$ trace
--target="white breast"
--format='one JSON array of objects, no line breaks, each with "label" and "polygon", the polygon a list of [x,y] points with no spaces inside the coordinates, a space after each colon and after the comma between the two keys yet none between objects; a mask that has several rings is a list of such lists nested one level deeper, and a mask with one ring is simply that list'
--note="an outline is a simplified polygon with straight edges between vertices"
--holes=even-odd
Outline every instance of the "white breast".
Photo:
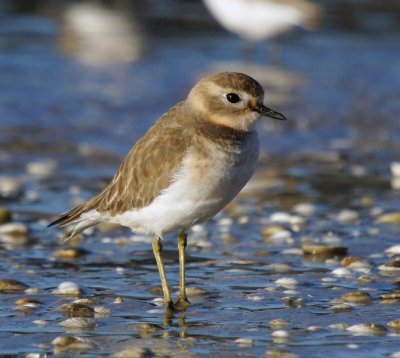
[{"label": "white breast", "polygon": [[230,151],[224,151],[215,146],[206,156],[200,156],[192,149],[184,159],[182,166],[175,176],[176,180],[167,188],[148,206],[137,210],[133,210],[114,217],[113,220],[136,231],[151,233],[161,235],[171,231],[187,227],[212,217],[236,196],[253,174],[259,153],[259,142],[256,132],[253,132],[240,150],[234,148]]}]

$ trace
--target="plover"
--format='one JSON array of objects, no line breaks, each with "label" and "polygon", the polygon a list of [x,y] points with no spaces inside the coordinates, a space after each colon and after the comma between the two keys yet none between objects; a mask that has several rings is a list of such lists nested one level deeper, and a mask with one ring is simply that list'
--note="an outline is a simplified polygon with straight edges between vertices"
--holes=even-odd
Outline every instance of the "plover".
[{"label": "plover", "polygon": [[[263,116],[284,120],[285,116],[263,105],[264,93],[263,88],[256,80],[242,73],[222,72],[200,80],[193,88],[186,99],[173,107],[159,118],[147,132],[132,148],[108,186],[99,194],[81,205],[57,217],[49,226],[76,224],[69,237],[73,237],[87,228],[102,222],[117,223],[138,232],[151,233],[155,235],[152,246],[160,276],[165,305],[170,309],[186,307],[189,303],[185,288],[185,251],[188,231],[191,226],[203,222],[217,213],[236,196],[253,174],[259,153],[259,142],[255,126],[259,119]],[[179,292],[177,302],[173,303],[165,272],[162,254],[162,239],[164,234],[179,230],[178,246],[180,271]]]}]

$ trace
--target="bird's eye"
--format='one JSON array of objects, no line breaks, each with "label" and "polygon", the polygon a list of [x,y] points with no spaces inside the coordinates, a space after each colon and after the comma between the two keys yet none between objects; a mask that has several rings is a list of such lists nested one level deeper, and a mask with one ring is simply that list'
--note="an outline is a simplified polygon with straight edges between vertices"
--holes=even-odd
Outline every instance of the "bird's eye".
[{"label": "bird's eye", "polygon": [[237,103],[241,101],[241,100],[240,96],[235,93],[228,93],[226,96],[227,100],[231,103]]}]

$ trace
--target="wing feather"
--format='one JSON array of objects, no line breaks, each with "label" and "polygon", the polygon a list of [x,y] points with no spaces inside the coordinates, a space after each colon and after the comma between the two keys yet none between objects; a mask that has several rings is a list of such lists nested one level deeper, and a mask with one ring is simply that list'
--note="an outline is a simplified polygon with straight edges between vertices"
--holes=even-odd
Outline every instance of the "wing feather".
[{"label": "wing feather", "polygon": [[151,203],[160,193],[163,189],[167,188],[174,179],[174,175],[179,168],[181,161],[189,146],[191,137],[187,132],[186,126],[182,126],[181,121],[176,121],[176,113],[182,104],[178,104],[160,118],[134,146],[128,154],[110,183],[101,193],[83,204],[55,218],[49,226],[54,225],[64,226],[80,220],[82,214],[94,209],[101,213],[106,211],[112,216],[134,209],[138,209]]}]

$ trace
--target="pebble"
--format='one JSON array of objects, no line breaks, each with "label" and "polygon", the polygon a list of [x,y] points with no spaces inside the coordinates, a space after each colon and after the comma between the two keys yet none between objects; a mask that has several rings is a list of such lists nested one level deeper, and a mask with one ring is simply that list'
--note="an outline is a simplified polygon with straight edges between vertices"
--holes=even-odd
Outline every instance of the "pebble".
[{"label": "pebble", "polygon": [[44,320],[39,320],[41,319],[37,320],[35,320],[31,322],[39,326],[45,326],[49,324],[49,322]]},{"label": "pebble", "polygon": [[274,319],[268,322],[271,327],[280,328],[288,325],[290,323],[286,320],[281,318],[276,318],[278,319]]},{"label": "pebble", "polygon": [[331,272],[332,274],[338,277],[352,277],[353,275],[352,271],[350,269],[344,268],[337,268]]},{"label": "pebble", "polygon": [[95,314],[96,312],[96,316],[109,316],[111,314],[111,310],[107,308],[104,306],[95,306],[94,309]]},{"label": "pebble", "polygon": [[274,212],[270,217],[270,221],[274,223],[290,223],[291,217],[291,216],[289,213],[285,212]]},{"label": "pebble", "polygon": [[356,222],[360,219],[359,215],[356,211],[347,209],[344,209],[337,214],[336,219],[338,221],[342,223],[352,223]]},{"label": "pebble", "polygon": [[400,259],[396,259],[398,260],[394,260],[382,265],[379,265],[378,268],[379,270],[389,272],[396,272],[400,270]]},{"label": "pebble", "polygon": [[381,299],[386,300],[399,300],[400,298],[400,292],[395,292],[397,293],[389,293],[381,294],[380,297]]},{"label": "pebble", "polygon": [[4,208],[0,207],[0,224],[3,224],[8,222],[11,221],[12,217],[11,212]]},{"label": "pebble", "polygon": [[63,326],[64,328],[71,329],[94,329],[96,325],[96,321],[95,320],[91,318],[81,317],[73,317],[65,320],[59,323],[59,325]]},{"label": "pebble", "polygon": [[308,217],[313,216],[316,212],[317,210],[315,205],[311,203],[300,203],[296,205],[295,205],[293,209],[293,211],[300,215]]},{"label": "pebble", "polygon": [[192,296],[197,296],[208,295],[208,293],[207,291],[203,289],[198,287],[191,286],[186,288],[186,293],[189,297]]},{"label": "pebble", "polygon": [[387,324],[388,327],[396,330],[400,330],[400,320],[391,320],[393,321],[389,321]]},{"label": "pebble", "polygon": [[369,293],[361,291],[351,291],[353,292],[349,292],[342,295],[338,298],[338,301],[343,301],[347,303],[362,304],[370,304],[374,301],[372,297]]},{"label": "pebble", "polygon": [[304,299],[300,298],[290,297],[283,297],[281,300],[283,301],[286,307],[297,307],[297,308],[301,307],[305,307],[305,304]]},{"label": "pebble", "polygon": [[21,292],[28,288],[28,286],[21,282],[13,279],[0,279],[0,293],[16,293]]},{"label": "pebble", "polygon": [[285,330],[276,330],[271,333],[271,336],[277,338],[289,338],[290,336],[289,332]]},{"label": "pebble", "polygon": [[81,257],[89,253],[88,252],[88,251],[84,249],[76,248],[63,248],[54,252],[53,256],[55,257],[71,259],[72,258],[76,258]]},{"label": "pebble", "polygon": [[384,335],[387,331],[385,327],[381,325],[372,323],[363,323],[359,324],[356,324],[348,327],[346,330],[355,334],[355,335],[366,336]]},{"label": "pebble", "polygon": [[254,344],[254,340],[250,338],[239,338],[235,340],[235,344],[236,343],[241,346],[250,346]]},{"label": "pebble", "polygon": [[395,245],[385,250],[386,255],[390,257],[397,256],[395,255],[400,255],[400,245]]},{"label": "pebble", "polygon": [[15,304],[18,306],[22,306],[26,307],[33,308],[39,307],[42,303],[40,301],[30,298],[22,298],[15,301]]},{"label": "pebble", "polygon": [[116,304],[122,304],[124,302],[124,298],[121,296],[117,296],[119,297],[116,297],[113,303]]},{"label": "pebble", "polygon": [[22,182],[18,179],[11,177],[4,176],[0,176],[0,197],[11,200],[16,199],[22,194]]},{"label": "pebble", "polygon": [[279,349],[271,349],[273,350],[268,350],[265,355],[265,358],[298,358],[298,355],[294,353]]},{"label": "pebble", "polygon": [[141,323],[136,326],[137,330],[141,331],[152,332],[158,331],[162,329],[163,328],[155,324],[149,323]]},{"label": "pebble", "polygon": [[52,293],[60,295],[79,295],[83,293],[83,291],[81,287],[77,284],[73,282],[67,281],[59,284],[58,288],[52,291]]},{"label": "pebble", "polygon": [[344,323],[337,323],[329,325],[329,328],[339,330],[346,330],[349,326],[348,324]]},{"label": "pebble", "polygon": [[304,255],[309,255],[325,257],[342,256],[346,255],[348,250],[346,247],[340,247],[321,245],[309,245],[307,244],[302,246],[303,251]]},{"label": "pebble", "polygon": [[346,256],[348,257],[343,258],[340,263],[341,265],[342,266],[351,268],[360,266],[361,264],[362,266],[366,265],[370,266],[370,265],[367,260],[366,260],[362,258],[350,256]]},{"label": "pebble", "polygon": [[76,299],[71,303],[75,304],[92,305],[94,305],[98,303],[94,298],[78,298],[80,299]]},{"label": "pebble", "polygon": [[331,309],[336,312],[343,312],[350,311],[354,309],[352,305],[344,303],[339,303],[331,306]]},{"label": "pebble", "polygon": [[290,289],[295,287],[298,283],[298,282],[296,279],[288,277],[284,277],[277,279],[275,282],[276,285],[280,287],[288,288]]},{"label": "pebble", "polygon": [[67,336],[59,336],[57,337],[50,343],[58,348],[80,349],[90,349],[95,347],[95,345],[88,340],[89,339],[83,337]]},{"label": "pebble", "polygon": [[40,159],[42,160],[33,161],[29,163],[26,165],[26,169],[27,173],[41,179],[49,176],[53,174],[57,168],[57,163],[55,160],[47,159]]},{"label": "pebble", "polygon": [[0,225],[0,242],[8,244],[12,244],[21,245],[27,244],[30,240],[28,233],[28,229],[26,225],[22,223],[11,222]]},{"label": "pebble", "polygon": [[73,303],[69,304],[61,305],[60,309],[63,313],[64,312],[67,317],[93,317],[95,312],[93,308],[88,305],[79,303]]},{"label": "pebble", "polygon": [[7,223],[0,225],[0,235],[16,235],[14,236],[21,235],[27,235],[28,233],[28,229],[26,225],[22,223],[18,223],[14,222],[15,223]]},{"label": "pebble", "polygon": [[117,358],[150,358],[155,356],[155,355],[149,348],[134,346],[130,346],[116,353],[115,356]]},{"label": "pebble", "polygon": [[389,224],[400,224],[400,212],[393,212],[391,213],[386,213],[379,216],[376,221],[378,222],[376,223]]},{"label": "pebble", "polygon": [[396,177],[400,177],[400,162],[393,162],[390,164],[390,168],[392,176]]}]

